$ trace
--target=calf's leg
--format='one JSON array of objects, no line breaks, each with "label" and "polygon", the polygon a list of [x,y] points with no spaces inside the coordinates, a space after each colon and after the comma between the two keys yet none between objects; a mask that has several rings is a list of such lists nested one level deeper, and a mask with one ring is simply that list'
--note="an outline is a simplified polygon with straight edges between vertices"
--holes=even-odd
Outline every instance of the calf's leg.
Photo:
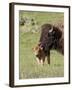
[{"label": "calf's leg", "polygon": [[43,58],[42,56],[41,63],[43,65],[44,65],[45,59],[45,55]]}]

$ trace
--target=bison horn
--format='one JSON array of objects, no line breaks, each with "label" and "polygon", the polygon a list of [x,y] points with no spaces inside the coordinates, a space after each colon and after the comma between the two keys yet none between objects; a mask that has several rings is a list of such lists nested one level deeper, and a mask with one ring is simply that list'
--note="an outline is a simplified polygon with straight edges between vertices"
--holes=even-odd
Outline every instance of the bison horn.
[{"label": "bison horn", "polygon": [[49,31],[50,34],[53,30],[53,26]]}]

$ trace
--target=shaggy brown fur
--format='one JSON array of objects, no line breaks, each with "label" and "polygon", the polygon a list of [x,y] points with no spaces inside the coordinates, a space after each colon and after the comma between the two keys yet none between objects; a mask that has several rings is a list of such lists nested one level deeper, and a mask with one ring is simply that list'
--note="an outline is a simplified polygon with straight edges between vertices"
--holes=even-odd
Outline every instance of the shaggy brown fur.
[{"label": "shaggy brown fur", "polygon": [[[62,30],[60,30],[60,28],[52,25],[50,24],[45,24],[41,26],[41,36],[39,42],[39,43],[34,49],[34,53],[36,51],[37,52],[36,56],[38,60],[42,62],[43,65],[44,63],[45,59],[46,56],[47,58],[48,64],[50,64],[50,50],[53,49],[57,50],[58,51],[63,54],[64,54],[64,34]],[[44,58],[42,57],[43,55],[44,57]],[[37,49],[35,48],[38,47]],[[40,52],[39,53],[39,51],[40,51]]]}]

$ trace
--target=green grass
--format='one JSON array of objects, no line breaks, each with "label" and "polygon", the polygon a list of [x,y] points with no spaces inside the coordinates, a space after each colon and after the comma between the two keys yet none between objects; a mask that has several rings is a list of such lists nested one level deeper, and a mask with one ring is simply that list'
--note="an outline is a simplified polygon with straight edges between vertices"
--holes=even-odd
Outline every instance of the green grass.
[{"label": "green grass", "polygon": [[37,20],[39,24],[42,24],[47,22],[48,24],[48,22],[51,23],[55,23],[59,21],[60,22],[61,20],[62,22],[64,18],[64,14],[62,13],[56,12],[58,13],[54,12],[47,12],[49,13],[45,12],[31,12],[33,11],[28,12],[24,11],[26,12],[20,11],[20,15],[19,13],[21,19],[21,16],[23,18],[28,17],[29,19],[33,19],[32,18],[36,20],[36,22]]},{"label": "green grass", "polygon": [[[29,27],[24,26],[20,26],[20,35],[19,39],[20,37],[19,46],[20,46],[19,51],[20,49],[19,56],[19,63],[20,61],[19,68],[19,78],[22,79],[35,78],[39,78],[54,77],[63,77],[64,75],[64,56],[57,52],[53,50],[49,53],[51,53],[50,59],[51,57],[51,63],[52,64],[48,65],[46,60],[44,66],[40,65],[37,64],[35,55],[34,54],[32,48],[38,43],[40,36],[40,32],[34,33],[30,32],[26,32],[22,31],[25,30],[30,27],[31,27],[29,24]],[[30,12],[25,12],[21,11],[20,13],[20,17],[23,16],[21,17],[25,16],[24,17],[26,16],[30,18],[34,17],[39,22],[39,26],[44,23],[48,22],[53,23],[57,22],[62,19],[63,21],[64,16],[63,18],[63,13],[41,13],[37,12],[33,13],[34,12],[28,13]]]}]

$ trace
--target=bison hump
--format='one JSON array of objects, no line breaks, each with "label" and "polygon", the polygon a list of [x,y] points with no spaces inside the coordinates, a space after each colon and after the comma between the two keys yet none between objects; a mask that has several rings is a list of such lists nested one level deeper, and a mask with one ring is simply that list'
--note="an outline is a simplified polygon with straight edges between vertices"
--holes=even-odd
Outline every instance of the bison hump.
[{"label": "bison hump", "polygon": [[41,29],[44,30],[49,30],[53,27],[52,26],[51,24],[45,24],[41,26]]}]

